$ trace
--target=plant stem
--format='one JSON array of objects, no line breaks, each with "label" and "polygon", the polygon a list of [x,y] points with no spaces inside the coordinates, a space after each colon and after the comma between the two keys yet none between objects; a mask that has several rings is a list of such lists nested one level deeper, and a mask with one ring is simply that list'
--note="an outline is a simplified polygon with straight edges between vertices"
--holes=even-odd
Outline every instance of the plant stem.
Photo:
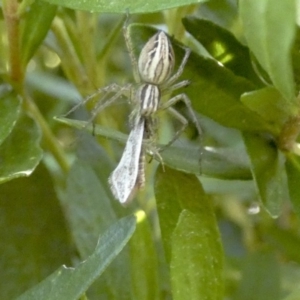
[{"label": "plant stem", "polygon": [[299,135],[300,131],[300,116],[295,116],[297,117],[293,117],[286,122],[279,136],[278,143],[278,145],[281,150],[287,151],[291,151],[295,148],[295,144],[296,140]]},{"label": "plant stem", "polygon": [[3,0],[3,12],[7,29],[7,33],[9,52],[8,50],[9,56],[10,75],[11,81],[15,84],[19,86],[23,83],[24,76],[21,63],[20,54],[21,53],[20,48],[20,44],[19,19],[18,10],[19,4],[17,0]]},{"label": "plant stem", "polygon": [[196,9],[199,5],[191,4],[193,5],[189,5],[181,7],[168,10],[164,13],[169,34],[177,39],[177,40],[182,41],[184,40],[185,30],[185,29],[182,24],[181,19],[188,14],[192,14]]},{"label": "plant stem", "polygon": [[95,46],[95,33],[97,25],[97,15],[81,11],[76,11],[76,15],[77,35],[78,45],[80,48],[81,57],[88,77],[92,85],[96,88],[99,86],[97,78],[98,74],[97,73],[97,67],[96,69],[97,64]]},{"label": "plant stem", "polygon": [[44,118],[35,104],[29,97],[27,97],[23,87],[24,75],[23,67],[21,63],[20,34],[20,30],[19,26],[20,20],[18,11],[19,7],[19,4],[17,0],[3,0],[3,11],[7,29],[7,34],[9,47],[10,77],[11,82],[14,87],[22,97],[24,100],[24,108],[32,115],[34,119],[39,125],[42,131],[44,138],[49,150],[54,156],[64,172],[69,171],[69,165],[59,144]]},{"label": "plant stem", "polygon": [[24,100],[25,109],[32,115],[34,119],[39,125],[42,131],[44,140],[47,145],[47,147],[52,154],[56,159],[56,160],[64,172],[67,173],[70,167],[65,155],[62,149],[59,144],[58,140],[56,139],[40,111],[32,99],[29,98],[24,96],[25,102]]},{"label": "plant stem", "polygon": [[52,30],[54,33],[58,43],[62,51],[60,56],[63,68],[69,80],[74,83],[82,95],[89,95],[94,88],[89,81],[83,66],[79,58],[71,40],[66,29],[64,22],[56,16],[52,24]]}]

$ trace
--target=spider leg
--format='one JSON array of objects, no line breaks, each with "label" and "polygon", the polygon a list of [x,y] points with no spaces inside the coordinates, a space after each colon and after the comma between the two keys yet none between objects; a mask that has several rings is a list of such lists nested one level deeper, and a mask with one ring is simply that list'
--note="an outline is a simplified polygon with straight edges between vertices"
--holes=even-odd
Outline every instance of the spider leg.
[{"label": "spider leg", "polygon": [[173,97],[163,104],[161,105],[160,109],[165,109],[169,108],[177,103],[177,102],[182,101],[183,101],[187,108],[192,118],[192,120],[195,126],[200,137],[201,137],[203,133],[197,118],[195,113],[192,108],[191,102],[187,95],[183,93]]},{"label": "spider leg", "polygon": [[129,24],[128,26],[129,20],[129,13],[127,10],[127,17],[124,23],[123,28],[123,33],[125,40],[126,46],[129,53],[130,58],[133,71],[134,78],[136,83],[140,83],[141,81],[138,69],[138,63],[135,55],[134,54],[134,47],[131,40],[129,32]]},{"label": "spider leg", "polygon": [[179,137],[186,128],[188,124],[188,122],[186,118],[172,107],[168,107],[166,108],[168,112],[169,113],[181,123],[182,125],[179,130],[175,133],[172,139],[166,144],[162,146],[158,149],[159,153],[163,151],[174,143]]},{"label": "spider leg", "polygon": [[168,79],[166,83],[165,82],[162,88],[165,87],[171,86],[181,75],[183,72],[183,71],[188,59],[191,52],[192,51],[188,48],[185,48],[185,53],[184,58],[183,58],[179,67],[176,73]]},{"label": "spider leg", "polygon": [[[115,94],[111,97],[107,99],[106,97],[105,101],[101,101],[100,99],[91,112],[91,116],[89,120],[88,119],[87,124],[91,123],[99,112],[100,112],[104,109],[112,104],[122,96],[124,96],[128,97],[128,91],[130,91],[131,87],[131,85],[130,84],[123,86],[119,86],[115,84],[113,84],[106,87],[106,92],[109,93],[115,92]],[[111,86],[111,90],[110,88]]]}]

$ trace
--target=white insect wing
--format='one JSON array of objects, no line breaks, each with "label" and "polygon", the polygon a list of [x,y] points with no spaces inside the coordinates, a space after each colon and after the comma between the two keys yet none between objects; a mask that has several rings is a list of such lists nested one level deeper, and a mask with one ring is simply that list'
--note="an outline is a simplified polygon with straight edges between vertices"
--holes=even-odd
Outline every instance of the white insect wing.
[{"label": "white insect wing", "polygon": [[130,133],[123,153],[120,161],[117,167],[112,173],[109,178],[109,182],[113,194],[121,203],[125,203],[129,201],[132,197],[134,193],[139,173],[139,162],[141,154],[144,131],[144,118],[138,118],[138,119]]}]

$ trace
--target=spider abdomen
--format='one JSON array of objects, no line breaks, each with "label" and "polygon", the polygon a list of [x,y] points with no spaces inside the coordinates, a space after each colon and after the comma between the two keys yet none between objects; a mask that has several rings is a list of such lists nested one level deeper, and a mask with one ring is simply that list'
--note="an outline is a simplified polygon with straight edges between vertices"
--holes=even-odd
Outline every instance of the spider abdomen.
[{"label": "spider abdomen", "polygon": [[156,112],[158,108],[161,95],[160,91],[157,85],[151,84],[146,83],[141,85],[138,90],[137,99],[141,100],[140,101],[140,114],[143,116],[149,116],[155,113]]}]

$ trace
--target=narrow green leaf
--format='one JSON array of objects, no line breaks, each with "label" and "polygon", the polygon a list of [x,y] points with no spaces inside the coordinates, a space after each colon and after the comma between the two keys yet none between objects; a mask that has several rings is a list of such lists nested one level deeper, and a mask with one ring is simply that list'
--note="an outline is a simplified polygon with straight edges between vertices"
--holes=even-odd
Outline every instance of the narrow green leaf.
[{"label": "narrow green leaf", "polygon": [[257,85],[262,86],[262,83],[256,74],[253,69],[249,52],[249,49],[243,45],[236,39],[232,33],[221,27],[207,20],[194,17],[187,17],[183,19],[183,23],[187,31],[192,34],[194,38],[200,42],[213,57],[237,75],[244,77],[251,81]]},{"label": "narrow green leaf", "polygon": [[[64,208],[71,232],[80,255],[81,259],[85,259],[93,252],[100,234],[117,220],[116,212],[122,209],[123,213],[128,213],[117,201],[108,196],[108,184],[107,180],[108,176],[106,173],[107,157],[91,144],[86,137],[79,145],[79,151],[81,159],[75,161],[68,175],[66,189],[61,195],[60,199]],[[127,299],[130,292],[130,277],[126,275],[130,272],[129,263],[129,255],[127,249],[124,249],[105,271],[101,279],[94,283],[89,291],[90,295],[99,295],[104,289],[106,294],[115,295],[120,295],[118,299]],[[88,147],[83,149],[82,143]]]},{"label": "narrow green leaf", "polygon": [[242,273],[242,279],[235,296],[234,300],[280,300],[280,272],[278,263],[274,254],[265,252],[257,252],[253,254],[248,256],[245,262],[244,267]]},{"label": "narrow green leaf", "polygon": [[61,198],[62,204],[65,210],[66,216],[69,222],[72,234],[82,258],[85,258],[94,251],[99,236],[104,229],[116,222],[117,218],[110,204],[111,199],[108,197],[93,169],[85,163],[79,160],[74,162],[68,176],[66,189]]},{"label": "narrow green leaf", "polygon": [[21,103],[20,99],[17,95],[10,93],[9,94],[1,95],[0,102],[0,145],[12,131],[14,126],[16,123],[19,116],[21,107]]},{"label": "narrow green leaf", "polygon": [[171,271],[171,279],[173,295],[174,300],[189,299],[194,300],[201,299],[214,300],[223,299],[222,262],[222,253],[220,239],[217,229],[217,226],[212,206],[208,200],[204,205],[202,204],[199,210],[183,210],[180,215],[177,225],[173,233],[172,240],[172,258],[170,267]]},{"label": "narrow green leaf", "polygon": [[300,55],[299,51],[300,45],[300,30],[299,26],[297,26],[296,33],[295,41],[292,50],[292,64],[294,75],[295,83],[296,87],[296,91],[299,91],[300,89]]},{"label": "narrow green leaf", "polygon": [[130,242],[130,256],[131,266],[132,288],[132,298],[134,299],[153,300],[158,299],[158,264],[156,250],[154,247],[154,243],[149,222],[144,213],[141,211],[137,214],[141,217],[137,224],[137,228]]},{"label": "narrow green leaf", "polygon": [[299,219],[300,217],[300,191],[299,187],[300,177],[300,160],[299,156],[293,155],[291,154],[287,156],[286,167],[287,176],[288,180],[289,193],[291,202],[295,211],[298,216]]},{"label": "narrow green leaf", "polygon": [[[257,192],[253,183],[253,180],[225,180],[212,178],[204,176],[201,176],[200,180],[206,193],[209,194],[219,195],[222,197],[225,195],[234,195],[233,197],[239,200],[235,200],[240,202],[241,208],[244,199],[257,199]],[[246,212],[243,212],[243,216],[244,214]],[[228,197],[233,199],[230,196]],[[227,200],[227,196],[226,197]]]},{"label": "narrow green leaf", "polygon": [[37,49],[44,39],[49,30],[50,26],[55,15],[57,7],[44,1],[36,0],[30,7],[30,8],[23,17],[23,22],[21,46],[22,62],[25,67],[26,65],[34,54]]},{"label": "narrow green leaf", "polygon": [[120,132],[114,129],[106,127],[99,125],[94,126],[92,123],[87,123],[86,121],[82,121],[70,119],[62,117],[54,117],[55,120],[61,123],[81,130],[84,129],[93,134],[109,138],[125,143],[127,139],[127,135]]},{"label": "narrow green leaf", "polygon": [[171,146],[161,153],[164,164],[174,169],[181,171],[198,175],[203,175],[215,178],[232,180],[236,179],[241,180],[247,180],[252,178],[250,167],[247,155],[242,149],[236,148],[213,148],[215,147],[204,148],[200,154],[199,148],[189,146],[187,147]]},{"label": "narrow green leaf", "polygon": [[147,6],[143,0],[112,1],[106,0],[91,0],[87,1],[79,0],[43,0],[50,3],[77,10],[85,10],[94,12],[117,13],[126,13],[127,11],[130,13],[143,13],[159,11],[172,8],[183,6],[195,3],[204,2],[208,0],[197,0],[199,1],[191,0],[184,0],[162,1],[154,0],[147,2]]},{"label": "narrow green leaf", "polygon": [[40,143],[41,133],[35,122],[30,118],[24,115],[19,118],[19,119],[10,135],[5,140],[0,147],[0,158],[1,162],[0,171],[0,182],[4,182],[18,177],[30,175],[36,167],[42,158],[42,150],[39,145]]},{"label": "narrow green leaf", "polygon": [[63,78],[57,76],[45,71],[37,70],[29,72],[26,76],[26,84],[33,90],[41,92],[47,95],[65,102],[71,104],[75,105],[75,101],[82,98],[76,89],[70,82]]},{"label": "narrow green leaf", "polygon": [[6,279],[0,281],[0,299],[14,299],[41,281],[63,264],[70,264],[75,251],[70,243],[69,233],[59,202],[56,196],[51,176],[41,163],[31,176],[24,178],[18,178],[0,185],[0,209],[1,213],[0,224],[0,261],[1,277]]},{"label": "narrow green leaf", "polygon": [[276,217],[280,214],[283,201],[289,199],[286,174],[284,165],[285,161],[285,157],[276,147],[275,143],[266,136],[261,136],[248,133],[244,133],[243,135],[245,143],[250,160],[252,173],[259,195],[259,197],[266,210],[274,217]]},{"label": "narrow green leaf", "polygon": [[239,4],[240,14],[243,23],[245,36],[247,40],[249,48],[253,51],[257,59],[262,66],[268,73],[273,82],[274,86],[279,90],[286,99],[288,105],[297,105],[295,97],[295,91],[291,59],[291,52],[296,30],[296,4],[295,0],[283,1],[263,0],[241,0]]},{"label": "narrow green leaf", "polygon": [[[249,164],[247,156],[241,149],[223,148],[210,148],[201,150],[193,146],[181,147],[173,145],[161,153],[165,165],[184,172],[196,174],[201,174],[216,178],[229,179],[251,179],[252,177],[249,168]],[[78,129],[84,129],[97,135],[119,141],[125,144],[128,136],[111,128],[104,127],[100,125],[93,126],[92,124],[87,124],[87,122],[58,117],[54,118],[59,122]]]},{"label": "narrow green leaf", "polygon": [[94,253],[76,267],[74,268],[68,268],[63,266],[35,287],[28,291],[18,298],[18,300],[38,300],[42,299],[47,300],[71,300],[78,299],[88,288],[96,278],[100,276],[107,267],[125,246],[134,232],[136,223],[134,215],[122,219],[113,225],[100,237],[99,242]]}]

